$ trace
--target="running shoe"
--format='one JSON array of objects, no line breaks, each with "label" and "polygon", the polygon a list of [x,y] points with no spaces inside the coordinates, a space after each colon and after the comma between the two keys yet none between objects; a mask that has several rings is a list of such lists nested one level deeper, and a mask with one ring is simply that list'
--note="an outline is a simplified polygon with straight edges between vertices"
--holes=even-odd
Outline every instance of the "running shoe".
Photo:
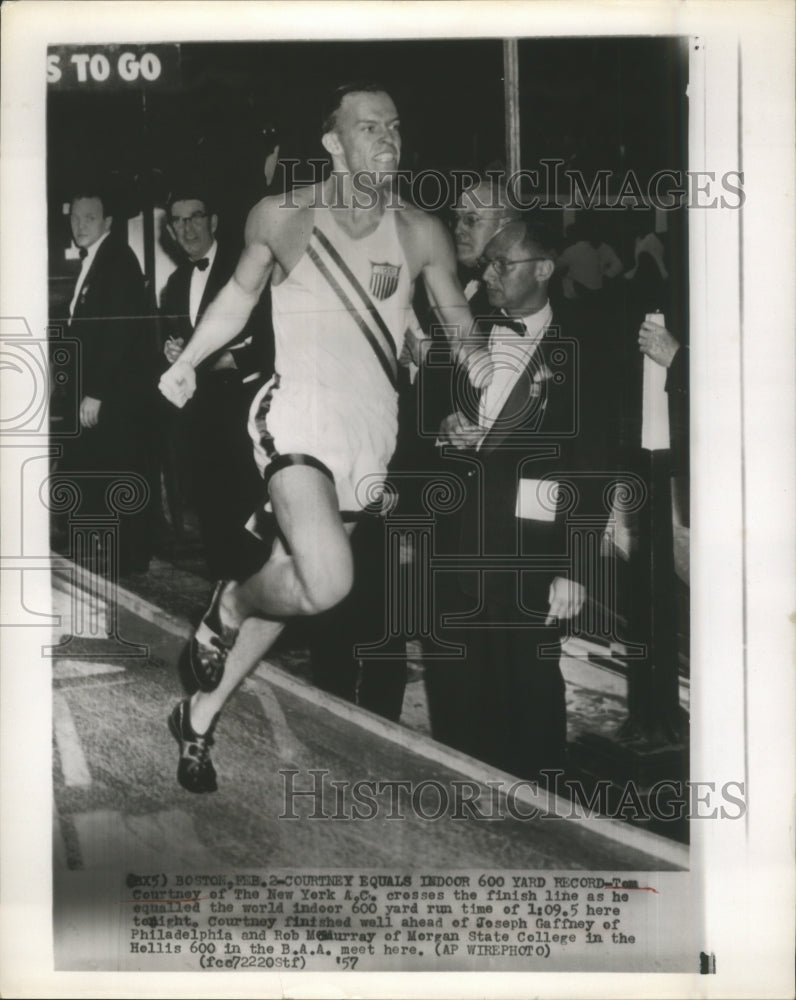
[{"label": "running shoe", "polygon": [[217,688],[223,675],[227,656],[237,637],[238,630],[222,624],[220,618],[220,598],[229,581],[218,581],[210,605],[187,648],[187,660],[190,672],[194,678],[197,686],[202,692],[211,692]]},{"label": "running shoe", "polygon": [[216,715],[206,733],[200,735],[193,730],[190,717],[190,699],[186,698],[175,706],[168,719],[169,730],[180,745],[180,756],[177,773],[177,780],[182,787],[193,793],[213,792],[217,790],[217,776],[210,757],[210,749],[214,743],[213,734],[219,715]]}]

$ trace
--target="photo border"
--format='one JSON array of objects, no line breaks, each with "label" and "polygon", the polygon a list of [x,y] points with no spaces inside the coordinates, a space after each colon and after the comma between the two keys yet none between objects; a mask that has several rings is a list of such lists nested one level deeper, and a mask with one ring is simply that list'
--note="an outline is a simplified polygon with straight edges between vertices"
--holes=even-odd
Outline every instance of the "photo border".
[{"label": "photo border", "polygon": [[[738,213],[691,212],[692,520],[692,779],[721,783],[744,775],[748,811],[742,823],[692,821],[692,869],[703,913],[702,939],[694,947],[717,956],[716,976],[583,974],[361,973],[347,987],[345,974],[239,977],[200,974],[52,973],[51,882],[50,663],[35,660],[35,650],[49,641],[48,626],[2,629],[2,822],[0,950],[4,995],[95,996],[111,991],[136,996],[254,995],[346,995],[395,996],[396,983],[404,996],[512,996],[529,991],[547,996],[740,996],[748,993],[790,996],[793,925],[792,821],[794,684],[792,672],[793,548],[793,190],[793,7],[781,2],[600,4],[564,3],[352,4],[191,3],[191,25],[186,24],[186,4],[147,3],[32,3],[3,6],[2,61],[3,107],[0,191],[3,218],[0,305],[4,337],[10,322],[39,340],[47,326],[46,244],[44,52],[48,44],[88,44],[106,41],[191,41],[258,37],[305,38],[311,22],[314,37],[405,37],[410,23],[413,37],[515,36],[589,34],[682,34],[704,39],[704,73],[688,85],[693,119],[703,115],[703,146],[690,142],[689,168],[744,170],[745,205]],[[47,536],[46,515],[14,492],[17,452],[34,447],[5,440],[3,505],[4,612],[15,594],[7,579],[25,564],[24,606],[37,609],[49,607],[48,580],[25,543]]]}]

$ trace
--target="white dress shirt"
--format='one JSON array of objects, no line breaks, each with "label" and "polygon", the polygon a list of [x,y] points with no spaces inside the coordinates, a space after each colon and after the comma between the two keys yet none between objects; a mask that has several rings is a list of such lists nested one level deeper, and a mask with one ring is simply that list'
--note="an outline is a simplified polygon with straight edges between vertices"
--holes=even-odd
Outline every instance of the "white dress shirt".
[{"label": "white dress shirt", "polygon": [[82,260],[81,267],[76,284],[72,299],[69,308],[70,322],[81,291],[85,282],[86,277],[92,265],[100,246],[111,233],[107,232],[101,236],[92,244],[86,248],[87,254]]},{"label": "white dress shirt", "polygon": [[217,251],[217,242],[214,240],[205,257],[210,261],[208,265],[203,271],[194,266],[190,284],[189,299],[189,315],[192,326],[196,326],[199,309],[202,300]]},{"label": "white dress shirt", "polygon": [[486,432],[492,427],[521,375],[526,369],[552,319],[552,309],[548,301],[543,308],[529,315],[515,318],[524,324],[527,333],[522,334],[508,328],[494,325],[490,333],[488,347],[494,367],[492,381],[482,392],[479,403],[479,424]]}]

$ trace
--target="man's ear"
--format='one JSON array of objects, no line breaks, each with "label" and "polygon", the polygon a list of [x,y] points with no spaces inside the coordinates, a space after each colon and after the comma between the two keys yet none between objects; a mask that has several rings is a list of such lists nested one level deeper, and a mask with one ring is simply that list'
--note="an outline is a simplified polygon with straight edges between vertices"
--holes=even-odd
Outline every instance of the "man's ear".
[{"label": "man's ear", "polygon": [[103,233],[108,233],[111,228],[113,220],[113,216],[103,216]]},{"label": "man's ear", "polygon": [[540,280],[549,281],[555,270],[555,262],[549,259],[545,259],[537,263],[537,276]]},{"label": "man's ear", "polygon": [[336,132],[331,131],[324,134],[321,141],[326,151],[333,155],[340,155],[342,152],[342,147]]},{"label": "man's ear", "polygon": [[215,236],[218,224],[218,215],[214,213],[210,216],[210,229],[211,235]]}]

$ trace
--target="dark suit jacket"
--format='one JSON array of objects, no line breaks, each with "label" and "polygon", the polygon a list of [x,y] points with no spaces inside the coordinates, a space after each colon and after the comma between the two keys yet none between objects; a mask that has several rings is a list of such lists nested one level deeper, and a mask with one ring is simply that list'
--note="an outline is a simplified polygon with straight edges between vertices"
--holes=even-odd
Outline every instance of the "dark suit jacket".
[{"label": "dark suit jacket", "polygon": [[83,284],[73,313],[69,331],[80,343],[81,396],[88,396],[101,400],[100,422],[107,421],[111,414],[124,414],[142,404],[142,390],[150,373],[155,347],[150,318],[147,312],[143,278],[136,256],[127,244],[110,234],[100,246]]},{"label": "dark suit jacket", "polygon": [[[426,311],[417,314],[424,331],[430,332],[433,343],[425,365],[418,374],[416,393],[407,393],[404,408],[408,413],[408,419],[404,417],[405,437],[414,431],[419,414],[419,425],[428,445],[432,447],[441,421],[454,410],[461,409],[462,383],[467,383],[467,375],[454,363],[446,334],[439,328],[435,328],[436,318],[426,303]],[[485,287],[482,283],[469,302],[470,309],[476,322],[474,329],[465,332],[469,339],[486,341],[492,320],[484,320],[495,313],[488,301]]]},{"label": "dark suit jacket", "polygon": [[[206,359],[199,368],[199,373],[209,371],[220,355],[231,348],[242,379],[256,371],[269,376],[273,368],[273,336],[270,325],[270,297],[267,290],[253,311],[243,330],[226,346]],[[186,260],[170,276],[161,295],[162,341],[169,337],[182,338],[187,345],[194,332],[189,313],[190,283],[194,268],[190,261]],[[198,310],[197,324],[207,308],[234,272],[239,256],[235,249],[219,241],[216,254]]]},{"label": "dark suit jacket", "polygon": [[[515,385],[478,452],[461,453],[467,465],[463,477],[466,498],[460,512],[460,553],[471,567],[482,565],[482,574],[464,570],[459,576],[460,587],[468,593],[481,593],[486,602],[515,605],[518,593],[533,595],[533,601],[545,603],[550,581],[555,576],[569,577],[588,586],[589,564],[578,558],[571,530],[579,523],[601,533],[609,516],[605,492],[612,474],[600,445],[601,435],[595,432],[593,413],[586,422],[580,404],[584,381],[590,373],[581,370],[579,343],[566,335],[554,320]],[[522,480],[530,481],[523,488],[532,502],[522,512],[536,516],[518,516],[518,495]],[[492,556],[516,560],[512,565],[483,571],[484,561]],[[537,484],[548,480],[559,484],[558,499]],[[517,573],[521,576],[522,590],[518,590]]]}]

